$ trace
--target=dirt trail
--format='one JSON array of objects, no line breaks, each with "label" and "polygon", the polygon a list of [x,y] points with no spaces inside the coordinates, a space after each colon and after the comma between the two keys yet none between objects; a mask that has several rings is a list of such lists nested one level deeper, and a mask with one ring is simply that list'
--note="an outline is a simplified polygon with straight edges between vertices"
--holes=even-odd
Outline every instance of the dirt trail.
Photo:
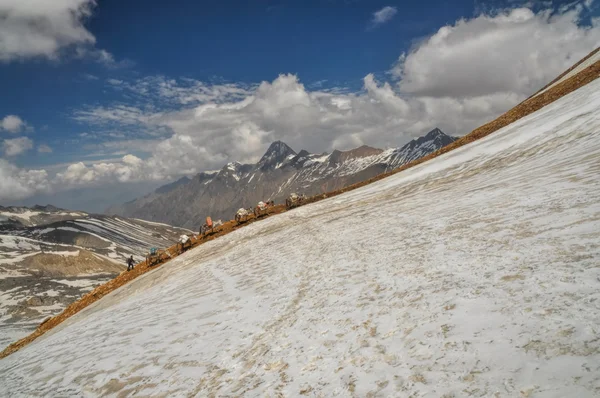
[{"label": "dirt trail", "polygon": [[[312,203],[330,197],[359,188],[425,162],[436,157],[486,136],[538,110],[600,77],[600,60],[577,74],[537,96],[531,97],[510,110],[496,119],[474,130],[453,143],[433,153],[394,170],[339,190],[311,197],[304,204]],[[149,266],[143,262],[136,265],[135,270],[128,272],[123,272],[118,276],[105,284],[98,287],[69,306],[60,314],[45,321],[30,335],[10,345],[0,353],[0,359],[5,357],[25,346],[70,317],[114,290],[122,286],[141,275],[161,265]],[[286,211],[285,206],[277,204],[268,215],[256,220],[252,214],[250,221],[238,226],[235,221],[228,221],[214,234],[203,239],[193,239],[193,247],[227,234],[237,229],[256,221]],[[177,244],[167,249],[171,257],[177,256]],[[587,58],[599,49],[595,49]],[[162,264],[170,261],[166,260]]]}]

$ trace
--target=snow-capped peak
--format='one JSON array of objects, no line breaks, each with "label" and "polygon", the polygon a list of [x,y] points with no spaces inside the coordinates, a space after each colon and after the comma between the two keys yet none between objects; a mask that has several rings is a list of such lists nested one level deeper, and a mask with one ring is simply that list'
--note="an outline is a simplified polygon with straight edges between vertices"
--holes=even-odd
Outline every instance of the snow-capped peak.
[{"label": "snow-capped peak", "polygon": [[231,177],[237,181],[245,177],[252,167],[252,165],[243,164],[236,161],[229,163],[225,165],[217,175],[218,178],[222,180],[223,179],[229,180]]},{"label": "snow-capped peak", "polygon": [[439,128],[435,128],[428,133],[424,136],[416,138],[411,141],[400,149],[399,153],[400,152],[407,150],[413,151],[420,147],[431,147],[435,146],[440,148],[451,143],[457,139],[448,135],[442,132]]},{"label": "snow-capped peak", "polygon": [[444,133],[438,128],[436,127],[425,135],[424,138],[426,140],[431,140],[440,137],[450,137]]},{"label": "snow-capped peak", "polygon": [[296,152],[290,147],[286,144],[281,141],[274,141],[269,147],[263,156],[257,164],[257,168],[262,169],[266,169],[273,168],[282,163],[291,156],[295,156]]},{"label": "snow-capped peak", "polygon": [[225,169],[231,171],[236,171],[241,165],[241,163],[235,161],[228,163],[225,167]]}]

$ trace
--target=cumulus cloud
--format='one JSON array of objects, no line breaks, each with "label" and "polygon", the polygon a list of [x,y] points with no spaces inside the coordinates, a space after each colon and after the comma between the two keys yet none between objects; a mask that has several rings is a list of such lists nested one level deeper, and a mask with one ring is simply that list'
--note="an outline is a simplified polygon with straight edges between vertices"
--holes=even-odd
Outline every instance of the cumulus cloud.
[{"label": "cumulus cloud", "polygon": [[0,129],[12,133],[17,133],[21,131],[26,127],[26,123],[19,117],[15,115],[6,115],[0,122]]},{"label": "cumulus cloud", "polygon": [[143,170],[142,171],[143,161],[137,157],[129,154],[122,157],[121,162],[110,162],[112,163],[102,162],[96,163],[89,166],[81,162],[76,163],[69,165],[65,171],[56,175],[54,181],[55,184],[60,184],[64,188],[82,185],[88,185],[106,182],[114,182],[112,181],[124,182],[151,179],[150,177],[142,176]]},{"label": "cumulus cloud", "polygon": [[373,13],[371,22],[373,26],[378,26],[390,21],[397,13],[397,8],[390,6],[386,6],[381,9]]},{"label": "cumulus cloud", "polygon": [[0,4],[0,61],[8,62],[15,60],[39,57],[55,60],[59,58],[62,51],[68,48],[74,48],[76,57],[90,57],[108,65],[115,64],[112,55],[104,50],[93,48],[96,41],[94,36],[84,25],[87,19],[91,16],[97,0],[2,0]]},{"label": "cumulus cloud", "polygon": [[44,170],[26,170],[20,169],[7,161],[0,158],[0,200],[16,200],[28,197],[38,192],[42,192],[48,190],[48,173]]},{"label": "cumulus cloud", "polygon": [[3,146],[4,152],[6,156],[14,156],[19,155],[33,148],[33,141],[26,137],[19,137],[21,138],[9,139],[4,140]]},{"label": "cumulus cloud", "polygon": [[543,86],[595,48],[600,42],[600,26],[597,20],[592,26],[582,27],[578,25],[582,8],[571,9],[563,13],[552,13],[549,9],[536,14],[526,7],[498,13],[494,16],[482,15],[469,20],[461,19],[453,25],[441,27],[435,34],[406,54],[402,54],[392,72],[399,78],[399,89],[404,93],[421,96],[463,98],[473,98],[501,93],[525,97]]},{"label": "cumulus cloud", "polygon": [[[379,83],[371,73],[364,78],[362,93],[348,93],[309,91],[294,74],[281,75],[271,82],[263,82],[255,90],[239,100],[219,103],[211,101],[180,110],[158,112],[152,108],[148,110],[118,106],[111,108],[100,107],[78,112],[75,117],[88,123],[111,124],[120,120],[124,127],[141,123],[151,132],[161,127],[173,131],[172,135],[150,148],[150,155],[134,173],[128,174],[126,178],[141,178],[160,179],[222,167],[227,161],[256,162],[271,142],[277,139],[283,140],[297,150],[304,149],[317,153],[339,149],[348,149],[364,144],[386,147],[399,146],[437,126],[450,133],[464,132],[466,128],[482,123],[489,114],[501,112],[514,102],[516,98],[493,97],[481,105],[476,100],[451,103],[427,98],[406,97],[398,94],[388,82]],[[105,174],[91,173],[90,177],[99,178]]]}]

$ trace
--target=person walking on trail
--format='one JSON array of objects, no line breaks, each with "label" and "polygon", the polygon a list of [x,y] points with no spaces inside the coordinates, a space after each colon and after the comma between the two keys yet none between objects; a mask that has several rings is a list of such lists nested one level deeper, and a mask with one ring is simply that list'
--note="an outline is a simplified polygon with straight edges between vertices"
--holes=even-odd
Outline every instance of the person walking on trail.
[{"label": "person walking on trail", "polygon": [[132,254],[128,260],[127,259],[127,264],[128,266],[127,271],[129,271],[134,268],[134,260]]}]

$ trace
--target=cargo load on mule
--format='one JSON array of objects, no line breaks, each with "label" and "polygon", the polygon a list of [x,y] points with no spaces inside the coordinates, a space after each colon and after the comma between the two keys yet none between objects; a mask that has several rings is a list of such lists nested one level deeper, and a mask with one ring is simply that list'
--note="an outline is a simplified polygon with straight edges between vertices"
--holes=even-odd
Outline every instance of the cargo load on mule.
[{"label": "cargo load on mule", "polygon": [[269,214],[271,209],[274,205],[274,201],[270,200],[265,202],[262,201],[258,202],[257,206],[254,209],[254,214],[256,218]]},{"label": "cargo load on mule", "polygon": [[162,263],[166,258],[170,257],[169,253],[165,250],[163,249],[151,248],[146,256],[146,262],[147,266],[151,266]]},{"label": "cargo load on mule", "polygon": [[252,213],[252,212],[247,209],[244,208],[240,208],[236,213],[235,217],[235,221],[239,224],[248,221]]},{"label": "cargo load on mule", "polygon": [[286,209],[290,210],[289,209],[302,205],[306,199],[306,196],[303,194],[292,193],[286,200]]},{"label": "cargo load on mule", "polygon": [[223,225],[223,221],[219,220],[213,222],[210,216],[207,216],[205,222],[200,228],[199,232],[201,237],[207,236],[219,231],[221,226]]},{"label": "cargo load on mule", "polygon": [[181,235],[179,239],[177,247],[178,247],[179,253],[180,254],[192,247],[192,239],[187,235]]}]

